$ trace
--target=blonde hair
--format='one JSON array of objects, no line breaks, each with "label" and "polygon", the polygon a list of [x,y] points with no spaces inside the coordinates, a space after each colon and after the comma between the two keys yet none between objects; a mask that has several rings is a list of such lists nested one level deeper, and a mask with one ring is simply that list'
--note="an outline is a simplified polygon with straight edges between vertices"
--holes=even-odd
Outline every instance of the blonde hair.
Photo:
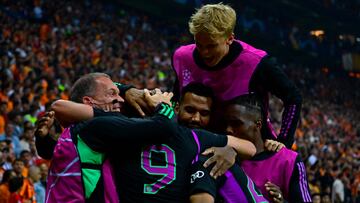
[{"label": "blonde hair", "polygon": [[236,13],[234,9],[229,6],[222,3],[216,4],[208,4],[203,6],[194,13],[191,17],[189,23],[189,29],[190,33],[194,35],[200,32],[205,32],[209,34],[211,38],[222,36],[226,37],[230,36],[233,32],[235,27],[236,19]]}]

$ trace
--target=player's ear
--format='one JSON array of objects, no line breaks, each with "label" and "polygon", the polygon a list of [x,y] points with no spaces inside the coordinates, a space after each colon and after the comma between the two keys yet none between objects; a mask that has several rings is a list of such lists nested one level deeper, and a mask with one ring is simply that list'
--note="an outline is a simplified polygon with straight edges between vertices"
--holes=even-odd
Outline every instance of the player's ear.
[{"label": "player's ear", "polygon": [[176,102],[176,104],[174,108],[175,113],[178,115],[179,113],[180,105],[179,107],[179,102]]},{"label": "player's ear", "polygon": [[234,35],[234,33],[231,34],[231,35],[227,37],[226,42],[227,45],[231,45],[233,42],[235,38]]},{"label": "player's ear", "polygon": [[92,98],[88,96],[84,96],[82,99],[83,104],[89,105],[92,106],[93,102],[92,103]]}]

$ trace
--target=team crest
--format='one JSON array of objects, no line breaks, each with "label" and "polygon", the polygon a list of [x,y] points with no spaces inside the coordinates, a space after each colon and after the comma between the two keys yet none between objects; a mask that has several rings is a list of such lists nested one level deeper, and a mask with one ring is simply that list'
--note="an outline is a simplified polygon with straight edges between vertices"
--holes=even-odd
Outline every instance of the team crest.
[{"label": "team crest", "polygon": [[189,81],[191,78],[191,72],[187,69],[186,69],[182,71],[183,79],[185,81]]}]

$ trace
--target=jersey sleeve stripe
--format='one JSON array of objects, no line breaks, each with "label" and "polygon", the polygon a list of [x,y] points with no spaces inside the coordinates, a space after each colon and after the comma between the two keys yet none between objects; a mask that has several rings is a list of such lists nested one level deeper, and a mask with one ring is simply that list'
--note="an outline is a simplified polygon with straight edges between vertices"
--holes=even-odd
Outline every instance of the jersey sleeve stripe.
[{"label": "jersey sleeve stripe", "polygon": [[191,130],[194,139],[197,145],[197,150],[198,148],[197,153],[197,155],[196,156],[192,162],[192,164],[198,161],[199,156],[200,152],[200,145],[198,137],[196,133],[192,130],[192,132]]}]

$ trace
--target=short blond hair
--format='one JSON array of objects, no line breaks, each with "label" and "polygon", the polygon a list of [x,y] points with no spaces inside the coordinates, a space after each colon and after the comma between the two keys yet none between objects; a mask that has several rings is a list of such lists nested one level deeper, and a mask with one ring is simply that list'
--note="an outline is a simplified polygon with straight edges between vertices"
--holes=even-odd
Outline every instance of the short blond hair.
[{"label": "short blond hair", "polygon": [[194,13],[191,17],[189,23],[189,29],[190,33],[194,35],[200,32],[205,32],[209,34],[212,38],[220,36],[229,37],[234,31],[236,20],[236,14],[235,10],[231,7],[222,3],[217,4],[208,4],[203,6]]}]

